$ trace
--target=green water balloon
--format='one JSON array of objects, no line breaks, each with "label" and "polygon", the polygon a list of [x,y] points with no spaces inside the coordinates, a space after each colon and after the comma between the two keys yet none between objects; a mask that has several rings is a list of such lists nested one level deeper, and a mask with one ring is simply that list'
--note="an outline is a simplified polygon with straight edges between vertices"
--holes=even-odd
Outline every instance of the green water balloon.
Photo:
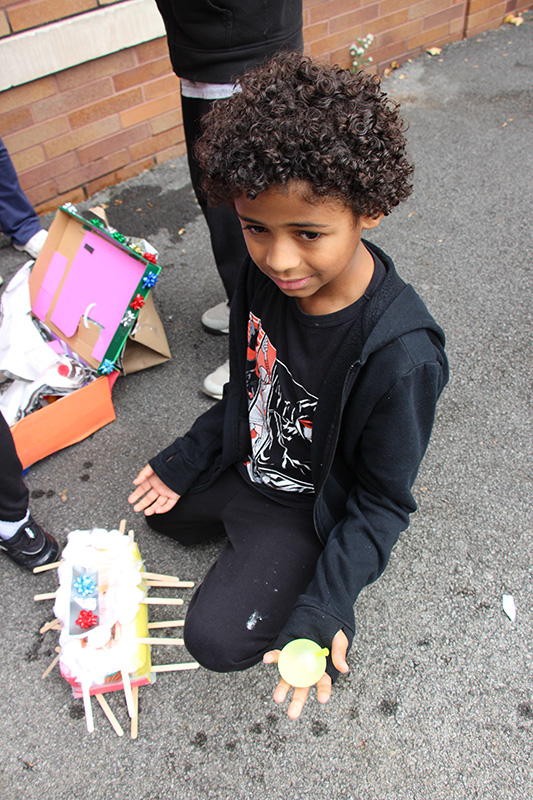
[{"label": "green water balloon", "polygon": [[326,668],[326,656],[330,654],[328,648],[322,648],[314,641],[307,639],[297,639],[288,643],[281,651],[278,662],[278,668],[282,678],[293,687],[305,688],[317,683],[324,673]]}]

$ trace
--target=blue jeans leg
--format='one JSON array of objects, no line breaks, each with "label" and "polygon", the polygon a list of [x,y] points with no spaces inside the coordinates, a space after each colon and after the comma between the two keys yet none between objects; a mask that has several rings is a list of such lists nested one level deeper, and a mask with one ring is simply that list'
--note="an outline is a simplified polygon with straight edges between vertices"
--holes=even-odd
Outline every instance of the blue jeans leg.
[{"label": "blue jeans leg", "polygon": [[0,228],[3,234],[11,238],[14,244],[24,246],[41,228],[38,216],[22,190],[14,167],[6,147],[0,138]]}]

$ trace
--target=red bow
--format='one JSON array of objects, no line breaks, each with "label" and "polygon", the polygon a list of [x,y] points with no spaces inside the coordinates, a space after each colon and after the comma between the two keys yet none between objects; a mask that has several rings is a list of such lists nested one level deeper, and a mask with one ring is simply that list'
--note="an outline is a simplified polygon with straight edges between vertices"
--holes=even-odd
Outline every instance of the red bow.
[{"label": "red bow", "polygon": [[138,293],[130,304],[130,307],[134,310],[138,310],[140,309],[144,306],[145,302],[144,298],[139,294]]},{"label": "red bow", "polygon": [[87,629],[92,627],[96,625],[98,621],[98,617],[89,610],[83,609],[76,620],[76,625],[83,628]]}]

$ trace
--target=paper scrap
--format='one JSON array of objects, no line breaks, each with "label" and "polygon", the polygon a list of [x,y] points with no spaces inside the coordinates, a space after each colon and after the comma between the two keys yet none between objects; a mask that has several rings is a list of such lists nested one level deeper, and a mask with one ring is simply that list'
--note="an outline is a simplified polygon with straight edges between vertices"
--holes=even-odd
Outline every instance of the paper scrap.
[{"label": "paper scrap", "polygon": [[516,608],[513,596],[512,595],[504,594],[502,598],[502,606],[504,611],[513,623],[516,618]]}]

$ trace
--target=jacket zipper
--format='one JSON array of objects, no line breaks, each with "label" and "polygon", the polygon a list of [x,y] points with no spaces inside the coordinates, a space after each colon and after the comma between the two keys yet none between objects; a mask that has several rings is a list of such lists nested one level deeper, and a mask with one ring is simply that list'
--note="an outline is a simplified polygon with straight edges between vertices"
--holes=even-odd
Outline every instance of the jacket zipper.
[{"label": "jacket zipper", "polygon": [[[344,381],[342,393],[334,420],[334,423],[330,426],[328,438],[326,443],[327,451],[327,461],[323,464],[315,501],[313,512],[314,525],[319,539],[324,545],[326,540],[322,536],[319,528],[317,516],[318,501],[320,500],[327,477],[330,471],[339,437],[342,415],[342,411],[345,405],[345,400],[355,381],[359,370],[362,365],[362,361],[356,361],[350,365]],[[348,382],[350,385],[348,389]]]}]

